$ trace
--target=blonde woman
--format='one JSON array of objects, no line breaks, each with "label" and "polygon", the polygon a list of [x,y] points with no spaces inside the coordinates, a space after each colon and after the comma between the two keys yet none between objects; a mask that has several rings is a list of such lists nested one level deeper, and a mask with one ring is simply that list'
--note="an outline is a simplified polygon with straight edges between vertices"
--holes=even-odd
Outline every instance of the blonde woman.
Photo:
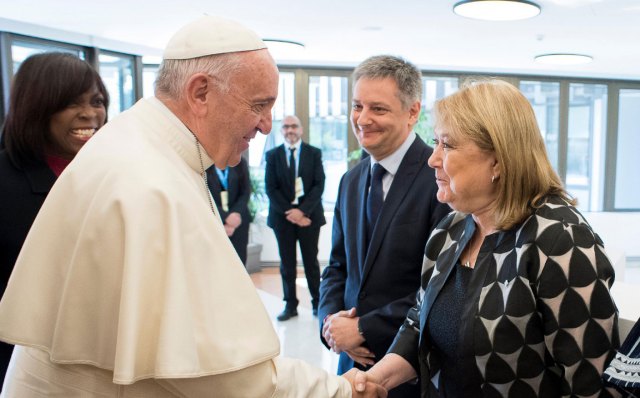
[{"label": "blonde woman", "polygon": [[617,311],[609,292],[614,279],[614,271],[604,251],[603,243],[575,207],[549,162],[532,108],[524,96],[514,87],[502,81],[490,80],[471,84],[435,104],[435,150],[427,163],[435,170],[439,199],[455,210],[439,224],[426,245],[421,288],[416,306],[411,309],[386,357],[366,373],[366,378],[387,388],[418,378],[423,397],[512,397],[609,396],[610,392],[604,389],[600,376],[618,346]]}]

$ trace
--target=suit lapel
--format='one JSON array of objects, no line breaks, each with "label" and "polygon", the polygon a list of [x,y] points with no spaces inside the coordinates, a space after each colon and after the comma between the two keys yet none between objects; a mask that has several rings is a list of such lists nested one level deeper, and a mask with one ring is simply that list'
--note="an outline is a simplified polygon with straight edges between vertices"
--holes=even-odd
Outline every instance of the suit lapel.
[{"label": "suit lapel", "polygon": [[[367,231],[366,230],[366,208],[367,186],[370,170],[370,161],[367,161],[365,167],[361,168],[358,178],[358,193],[357,200],[348,206],[352,209],[355,204],[358,207],[354,210],[358,212],[357,240],[358,244],[357,248],[358,262],[360,269],[360,273],[362,274],[365,267]],[[361,282],[365,279],[361,278]]]},{"label": "suit lapel", "polygon": [[49,192],[54,184],[57,178],[56,176],[50,168],[44,164],[28,166],[23,169],[31,187],[32,192],[38,194],[45,194]]},{"label": "suit lapel", "polygon": [[220,192],[222,189],[220,181],[214,166],[207,172],[207,182],[209,186],[211,194],[213,198],[216,203],[218,208],[220,208]]},{"label": "suit lapel", "polygon": [[228,169],[227,180],[227,188],[229,203],[230,208],[232,203],[234,201],[237,194],[237,190],[238,186],[237,181],[237,171],[235,167],[231,167]]},{"label": "suit lapel", "polygon": [[[455,227],[448,232],[452,234],[453,244],[450,249],[442,248],[441,254],[437,259],[437,263],[433,266],[436,267],[433,273],[436,273],[429,282],[429,291],[424,295],[420,309],[420,343],[422,343],[427,321],[431,308],[449,277],[453,269],[458,263],[463,250],[473,234],[475,229],[475,225],[471,216],[466,216],[459,228],[465,229],[460,233],[455,232]],[[487,270],[474,269],[474,273],[482,272]],[[478,280],[484,280],[484,274],[481,274]]]},{"label": "suit lapel", "polygon": [[280,170],[281,170],[280,175],[282,177],[282,181],[286,181],[285,182],[284,186],[288,189],[284,192],[289,192],[292,188],[291,186],[292,182],[290,181],[287,156],[288,158],[288,149],[286,145],[282,144],[279,152],[279,156]]},{"label": "suit lapel", "polygon": [[373,232],[365,260],[363,272],[363,283],[366,278],[381,246],[385,235],[393,218],[413,184],[415,179],[422,168],[427,167],[427,154],[426,145],[417,137],[405,155],[394,178],[381,210],[380,215]]},{"label": "suit lapel", "polygon": [[303,169],[307,170],[306,169],[305,156],[306,152],[305,143],[301,143],[301,145],[299,149],[298,158],[298,165],[297,176],[302,176],[303,174]]}]

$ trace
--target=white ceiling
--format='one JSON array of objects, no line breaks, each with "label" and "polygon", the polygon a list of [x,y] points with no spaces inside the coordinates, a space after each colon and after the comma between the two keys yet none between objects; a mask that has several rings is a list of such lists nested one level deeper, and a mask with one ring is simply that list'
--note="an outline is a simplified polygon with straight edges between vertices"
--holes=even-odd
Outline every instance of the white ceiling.
[{"label": "white ceiling", "polygon": [[[451,8],[458,0],[297,0],[161,0],[147,1],[125,0],[0,0],[0,17],[87,35],[98,45],[104,39],[135,44],[142,55],[159,55],[162,47],[179,27],[203,14],[218,15],[237,20],[258,32],[262,37],[291,40],[305,43],[306,49],[290,53],[275,53],[278,63],[290,65],[354,66],[368,56],[383,53],[403,56],[424,69],[612,78],[640,80],[640,0],[538,0],[543,12],[538,16],[525,21],[503,22],[476,21],[455,15]],[[559,52],[581,53],[593,56],[595,60],[589,65],[561,67],[535,64],[533,59],[535,55]]]}]

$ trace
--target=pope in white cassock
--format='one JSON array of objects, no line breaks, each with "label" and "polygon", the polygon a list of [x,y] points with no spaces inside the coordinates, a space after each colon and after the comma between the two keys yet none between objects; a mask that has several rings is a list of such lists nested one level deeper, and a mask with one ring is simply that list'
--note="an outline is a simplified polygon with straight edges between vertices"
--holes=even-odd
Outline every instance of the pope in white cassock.
[{"label": "pope in white cassock", "polygon": [[[351,397],[352,387],[346,379],[330,375],[301,361],[279,357],[279,343],[267,313],[228,238],[206,187],[205,170],[213,164],[219,168],[236,165],[254,135],[271,131],[271,110],[278,92],[278,69],[259,36],[234,22],[208,15],[182,28],[168,43],[156,83],[156,97],[142,100],[103,127],[60,176],[44,204],[26,240],[0,306],[0,339],[16,346],[1,396],[25,398],[50,396],[71,397]],[[383,388],[366,388],[385,396]]]}]

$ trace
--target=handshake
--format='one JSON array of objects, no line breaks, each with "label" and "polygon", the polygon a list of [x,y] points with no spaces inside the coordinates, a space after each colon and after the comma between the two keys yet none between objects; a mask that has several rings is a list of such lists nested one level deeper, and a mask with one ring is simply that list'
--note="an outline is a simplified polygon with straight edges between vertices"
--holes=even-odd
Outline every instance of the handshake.
[{"label": "handshake", "polygon": [[364,366],[372,366],[367,372],[354,368],[342,375],[350,382],[352,389],[352,397],[387,397],[387,390],[418,377],[416,372],[409,362],[399,355],[394,353],[388,353],[376,363],[374,353],[364,345],[365,339],[358,326],[359,320],[354,307],[347,311],[343,310],[335,314],[327,315],[323,321],[322,336],[331,350],[337,353],[343,352],[356,362]]},{"label": "handshake", "polygon": [[342,375],[345,378],[350,382],[352,389],[352,398],[387,398],[387,389],[373,379],[369,374],[359,369],[354,368]]}]

